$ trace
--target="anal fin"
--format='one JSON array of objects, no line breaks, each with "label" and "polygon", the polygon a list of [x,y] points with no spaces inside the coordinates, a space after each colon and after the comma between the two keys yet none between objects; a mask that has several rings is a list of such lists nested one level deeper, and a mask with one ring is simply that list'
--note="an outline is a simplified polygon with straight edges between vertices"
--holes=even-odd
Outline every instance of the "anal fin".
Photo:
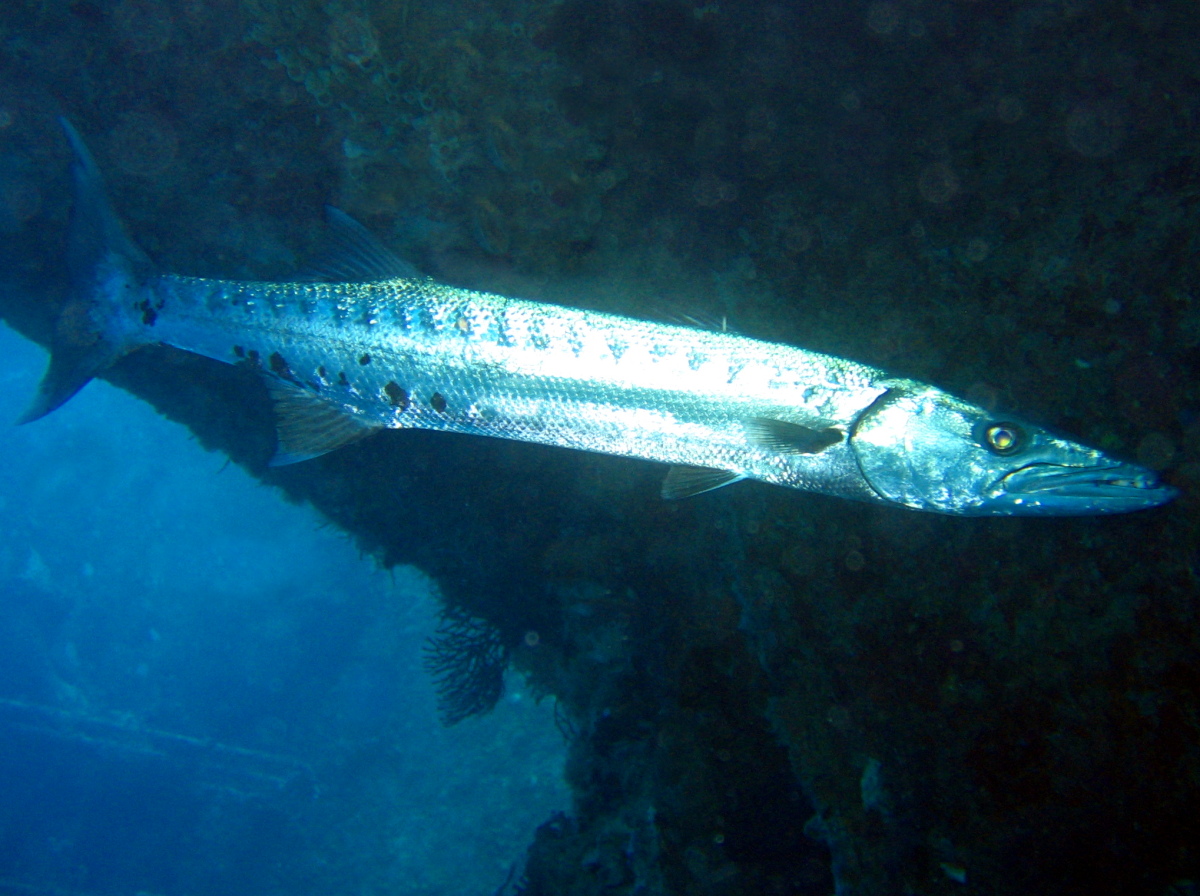
[{"label": "anal fin", "polygon": [[379,424],[365,422],[349,412],[343,407],[299,386],[272,377],[267,380],[267,386],[275,405],[277,442],[277,450],[270,462],[270,466],[279,466],[304,461],[344,446],[367,436],[383,427]]},{"label": "anal fin", "polygon": [[676,499],[689,497],[713,490],[746,478],[743,474],[724,470],[702,467],[677,465],[670,468],[661,488],[662,497],[666,499]]}]

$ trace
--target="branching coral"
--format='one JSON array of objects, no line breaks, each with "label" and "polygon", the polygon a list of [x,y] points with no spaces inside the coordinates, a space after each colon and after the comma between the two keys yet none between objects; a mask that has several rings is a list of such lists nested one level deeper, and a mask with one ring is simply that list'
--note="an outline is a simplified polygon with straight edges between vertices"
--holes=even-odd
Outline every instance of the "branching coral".
[{"label": "branching coral", "polygon": [[425,643],[424,666],[434,679],[440,715],[445,726],[453,725],[470,716],[490,712],[503,693],[503,675],[508,659],[508,650],[497,630],[484,620],[456,607],[443,609],[437,632]]}]

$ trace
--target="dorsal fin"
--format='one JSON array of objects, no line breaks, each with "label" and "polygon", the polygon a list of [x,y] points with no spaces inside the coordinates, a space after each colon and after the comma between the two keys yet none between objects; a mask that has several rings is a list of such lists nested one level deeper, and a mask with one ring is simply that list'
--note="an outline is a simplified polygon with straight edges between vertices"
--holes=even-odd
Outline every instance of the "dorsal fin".
[{"label": "dorsal fin", "polygon": [[783,454],[815,454],[841,442],[844,437],[843,431],[832,427],[819,430],[794,423],[770,418],[752,418],[744,423],[748,438],[758,446]]},{"label": "dorsal fin", "polygon": [[740,335],[739,331],[732,326],[726,315],[699,311],[687,312],[672,309],[668,309],[656,317],[667,323],[712,332],[736,335]]},{"label": "dorsal fin", "polygon": [[676,465],[670,467],[661,489],[662,497],[666,499],[676,499],[689,497],[713,490],[740,480],[746,478],[743,474],[724,470],[703,467]]},{"label": "dorsal fin", "polygon": [[325,206],[328,234],[323,252],[302,274],[303,279],[337,282],[355,282],[400,279],[422,279],[424,275],[412,264],[402,259],[385,246],[360,223],[344,212],[332,206]]},{"label": "dorsal fin", "polygon": [[266,377],[266,384],[275,405],[277,442],[277,450],[270,462],[270,466],[281,466],[306,460],[337,449],[367,436],[383,427],[379,424],[363,421],[343,407],[308,390],[274,377]]}]

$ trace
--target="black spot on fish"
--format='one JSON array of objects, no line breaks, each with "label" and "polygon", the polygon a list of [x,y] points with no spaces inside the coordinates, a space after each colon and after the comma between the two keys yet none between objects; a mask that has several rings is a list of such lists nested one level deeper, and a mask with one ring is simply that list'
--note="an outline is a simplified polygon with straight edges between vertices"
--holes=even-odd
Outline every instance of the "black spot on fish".
[{"label": "black spot on fish", "polygon": [[407,392],[394,381],[390,381],[382,388],[390,404],[402,411],[406,409],[409,403],[409,398]]},{"label": "black spot on fish", "polygon": [[339,385],[345,386],[349,386],[349,382],[344,372],[339,372],[338,377],[338,381]]},{"label": "black spot on fish", "polygon": [[365,366],[371,364],[371,359],[369,354],[364,354],[360,356],[359,361],[360,365]]},{"label": "black spot on fish", "polygon": [[148,300],[144,300],[135,307],[142,312],[142,321],[145,326],[153,326],[157,316],[157,311],[153,308]]},{"label": "black spot on fish", "polygon": [[269,357],[269,363],[271,372],[284,379],[293,379],[293,375],[287,362],[278,352],[274,352]]},{"label": "black spot on fish", "polygon": [[232,349],[235,356],[240,359],[244,359],[246,356],[246,352],[244,348],[240,345],[234,345]]},{"label": "black spot on fish", "polygon": [[429,404],[436,412],[441,413],[445,411],[447,407],[446,399],[439,393],[435,392],[429,397]]},{"label": "black spot on fish", "polygon": [[317,373],[321,380],[327,380],[327,373],[326,368],[321,364],[317,369]]},{"label": "black spot on fish", "polygon": [[247,352],[246,359],[254,366],[261,367],[261,360],[259,352],[256,350],[252,349]]}]

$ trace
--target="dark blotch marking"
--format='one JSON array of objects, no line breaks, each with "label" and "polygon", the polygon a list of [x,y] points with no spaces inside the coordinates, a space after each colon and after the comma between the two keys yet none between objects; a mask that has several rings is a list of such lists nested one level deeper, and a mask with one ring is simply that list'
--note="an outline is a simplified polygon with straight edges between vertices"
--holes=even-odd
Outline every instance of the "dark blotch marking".
[{"label": "dark blotch marking", "polygon": [[293,379],[292,373],[288,364],[280,353],[274,352],[269,357],[269,363],[271,372],[284,379]]},{"label": "dark blotch marking", "polygon": [[321,364],[317,369],[318,376],[323,380],[327,380],[327,373],[326,368]]},{"label": "dark blotch marking", "polygon": [[444,397],[440,393],[436,392],[429,397],[429,404],[436,412],[441,413],[445,411],[447,406],[447,403]]},{"label": "dark blotch marking", "polygon": [[349,386],[349,382],[344,372],[339,372],[338,377],[338,381],[339,385],[345,386]]},{"label": "dark blotch marking", "polygon": [[383,390],[391,405],[398,408],[402,411],[408,407],[409,401],[408,393],[394,381],[390,381],[385,385]]},{"label": "dark blotch marking", "polygon": [[360,365],[365,366],[371,364],[371,359],[369,354],[363,354],[359,359]]},{"label": "dark blotch marking", "polygon": [[144,300],[135,307],[142,312],[142,323],[147,326],[153,326],[157,316],[157,311],[153,308],[148,300]]},{"label": "dark blotch marking", "polygon": [[261,360],[259,352],[256,350],[252,349],[247,352],[246,357],[251,364],[257,367],[261,367]]},{"label": "dark blotch marking", "polygon": [[232,350],[235,356],[240,359],[244,359],[246,356],[246,352],[244,348],[240,345],[234,345]]}]

